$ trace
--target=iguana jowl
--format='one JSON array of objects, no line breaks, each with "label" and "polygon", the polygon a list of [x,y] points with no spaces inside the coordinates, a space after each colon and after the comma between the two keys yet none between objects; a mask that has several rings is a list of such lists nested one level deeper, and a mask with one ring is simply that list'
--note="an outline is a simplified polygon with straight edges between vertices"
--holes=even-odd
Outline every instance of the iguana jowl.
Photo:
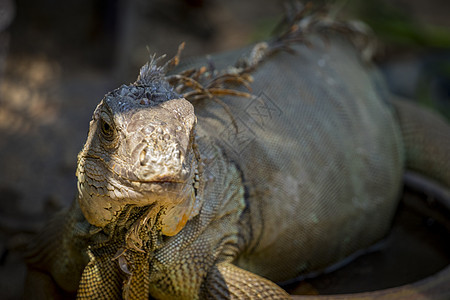
[{"label": "iguana jowl", "polygon": [[[326,40],[311,32],[308,47],[300,43],[289,44],[294,53],[277,51],[264,44],[207,59],[195,60],[185,65],[177,75],[169,75],[153,60],[143,67],[136,82],[108,93],[95,110],[86,143],[78,158],[78,196],[72,207],[55,218],[35,241],[30,256],[29,290],[39,297],[38,286],[47,294],[76,293],[78,298],[103,299],[143,299],[151,297],[159,299],[236,298],[284,299],[289,297],[275,282],[284,281],[309,272],[320,270],[381,239],[389,229],[395,211],[405,164],[450,187],[450,126],[437,117],[404,103],[392,102],[381,81],[366,64],[362,63],[356,49],[344,38],[338,36]],[[240,57],[245,59],[239,66],[231,67]],[[222,95],[218,101],[202,100]],[[214,64],[215,69],[201,67]]]}]

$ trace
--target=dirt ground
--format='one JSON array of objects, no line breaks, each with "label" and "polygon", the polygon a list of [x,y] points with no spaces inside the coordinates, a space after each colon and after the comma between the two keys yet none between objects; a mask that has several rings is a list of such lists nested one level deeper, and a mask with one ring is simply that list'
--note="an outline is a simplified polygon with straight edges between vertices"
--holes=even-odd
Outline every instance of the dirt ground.
[{"label": "dirt ground", "polygon": [[[25,270],[20,257],[14,250],[25,241],[56,211],[69,205],[76,192],[76,157],[84,142],[93,110],[105,93],[121,84],[134,81],[140,67],[152,53],[173,55],[181,42],[187,42],[183,56],[201,55],[236,48],[269,36],[282,16],[283,7],[281,1],[239,0],[154,0],[150,1],[138,0],[74,0],[64,1],[0,0],[0,299],[16,299],[20,297]],[[393,91],[406,96],[423,96],[425,104],[447,109],[450,102],[450,52],[445,44],[447,38],[444,33],[442,39],[409,41],[389,46],[376,60],[384,70]],[[385,0],[393,7],[407,15],[420,27],[424,24],[450,29],[450,2],[444,0],[420,1]],[[448,244],[437,242],[439,246],[420,255],[438,256],[425,273],[431,274],[448,262]],[[364,16],[364,10],[355,5],[348,8],[348,15]],[[13,22],[8,25],[8,10]],[[11,3],[16,9],[7,9]],[[428,101],[430,94],[435,101]],[[417,280],[412,277],[403,280]],[[315,283],[316,290],[321,283]],[[329,292],[337,292],[330,287]]]}]

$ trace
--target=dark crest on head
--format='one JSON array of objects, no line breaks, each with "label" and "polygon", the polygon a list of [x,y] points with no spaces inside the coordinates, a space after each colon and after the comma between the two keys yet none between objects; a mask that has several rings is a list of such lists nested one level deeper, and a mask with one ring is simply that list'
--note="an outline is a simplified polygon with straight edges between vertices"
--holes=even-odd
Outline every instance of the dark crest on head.
[{"label": "dark crest on head", "polygon": [[147,106],[152,106],[173,99],[183,98],[181,97],[183,96],[176,92],[166,79],[166,74],[170,61],[163,65],[158,65],[158,62],[165,57],[163,56],[156,58],[153,55],[151,58],[140,70],[139,76],[135,82],[129,85],[124,85],[114,90],[106,95],[105,100],[108,105],[120,106],[119,111],[125,111],[131,109],[132,107]]}]

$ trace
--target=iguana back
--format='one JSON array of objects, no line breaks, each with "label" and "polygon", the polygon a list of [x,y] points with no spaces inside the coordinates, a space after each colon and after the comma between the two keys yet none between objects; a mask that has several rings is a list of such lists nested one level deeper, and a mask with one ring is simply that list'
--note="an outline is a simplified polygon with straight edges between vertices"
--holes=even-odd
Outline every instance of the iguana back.
[{"label": "iguana back", "polygon": [[[377,86],[377,78],[362,65],[361,58],[353,46],[341,39],[335,39],[331,42],[320,38],[314,38],[311,47],[300,45],[293,47],[294,53],[280,52],[261,64],[252,74],[251,93],[256,96],[251,99],[232,97],[224,98],[223,102],[229,107],[237,125],[237,132],[230,117],[221,105],[211,102],[195,105],[195,112],[198,118],[198,133],[216,140],[230,159],[239,166],[246,189],[248,209],[242,224],[252,234],[244,237],[246,248],[236,261],[237,265],[276,281],[283,281],[305,273],[320,269],[374,243],[387,233],[397,205],[403,170],[403,148],[400,131],[393,110],[383,86]],[[231,65],[243,54],[239,53],[210,58],[209,62],[218,68]],[[189,67],[207,65],[207,59],[192,62]]]}]

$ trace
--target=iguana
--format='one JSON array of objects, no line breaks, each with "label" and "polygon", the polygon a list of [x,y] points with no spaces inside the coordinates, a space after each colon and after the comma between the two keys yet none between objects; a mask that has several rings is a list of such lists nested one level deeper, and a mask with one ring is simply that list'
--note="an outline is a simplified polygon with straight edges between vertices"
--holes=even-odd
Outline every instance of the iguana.
[{"label": "iguana", "polygon": [[78,194],[70,209],[57,215],[30,244],[28,254],[27,297],[76,297],[82,299],[289,299],[289,295],[276,284],[315,271],[319,271],[380,240],[388,232],[397,206],[405,168],[411,168],[450,188],[450,126],[441,118],[405,102],[393,101],[373,66],[361,58],[359,27],[351,23],[343,23],[323,17],[306,15],[277,39],[224,54],[188,61],[169,73],[169,69],[178,63],[180,53],[163,65],[154,58],[142,67],[136,82],[107,93],[94,112],[86,143],[78,156]]}]

